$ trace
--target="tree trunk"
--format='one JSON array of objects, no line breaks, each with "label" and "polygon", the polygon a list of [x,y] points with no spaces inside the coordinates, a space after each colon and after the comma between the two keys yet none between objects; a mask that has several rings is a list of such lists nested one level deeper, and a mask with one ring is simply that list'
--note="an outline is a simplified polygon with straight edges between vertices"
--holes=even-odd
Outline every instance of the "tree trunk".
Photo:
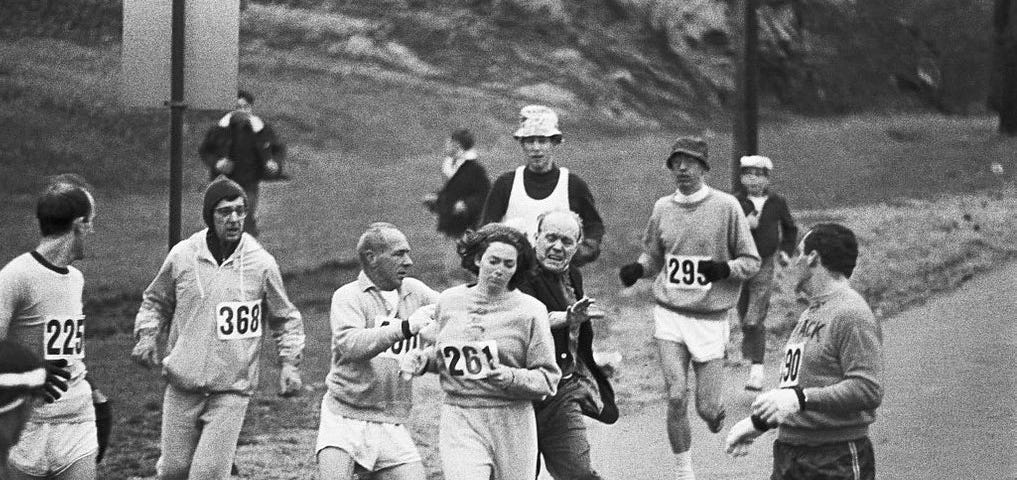
[{"label": "tree trunk", "polygon": [[1017,136],[1017,1],[1011,0],[995,0],[993,24],[994,28],[994,47],[989,102],[989,107],[998,113],[999,118],[998,133],[1010,136]]}]

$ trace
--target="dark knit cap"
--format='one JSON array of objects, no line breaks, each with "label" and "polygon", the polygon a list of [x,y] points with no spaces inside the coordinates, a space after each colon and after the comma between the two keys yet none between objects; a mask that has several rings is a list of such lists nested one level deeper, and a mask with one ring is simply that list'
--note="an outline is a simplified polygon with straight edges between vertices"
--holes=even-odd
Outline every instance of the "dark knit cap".
[{"label": "dark knit cap", "polygon": [[205,224],[210,228],[214,228],[213,210],[220,201],[233,199],[237,197],[244,197],[245,207],[247,203],[247,198],[243,189],[235,182],[224,175],[220,175],[211,182],[206,189],[204,196],[202,213]]}]

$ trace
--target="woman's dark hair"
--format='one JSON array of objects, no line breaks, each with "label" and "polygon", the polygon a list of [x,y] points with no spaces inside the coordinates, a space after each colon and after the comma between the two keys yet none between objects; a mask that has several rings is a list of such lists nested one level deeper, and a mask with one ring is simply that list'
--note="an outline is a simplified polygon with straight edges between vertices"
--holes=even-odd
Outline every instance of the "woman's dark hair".
[{"label": "woman's dark hair", "polygon": [[461,259],[461,267],[475,274],[479,274],[479,269],[475,260],[482,256],[490,244],[498,242],[513,246],[517,252],[516,270],[508,284],[509,291],[515,288],[524,276],[534,268],[535,258],[532,247],[525,234],[515,228],[499,223],[490,223],[475,231],[469,231],[457,242],[457,251]]},{"label": "woman's dark hair", "polygon": [[816,224],[806,235],[803,244],[803,253],[807,254],[817,250],[819,254],[822,265],[831,271],[839,273],[850,279],[856,264],[858,253],[858,245],[857,240],[853,232],[845,226],[832,223]]}]

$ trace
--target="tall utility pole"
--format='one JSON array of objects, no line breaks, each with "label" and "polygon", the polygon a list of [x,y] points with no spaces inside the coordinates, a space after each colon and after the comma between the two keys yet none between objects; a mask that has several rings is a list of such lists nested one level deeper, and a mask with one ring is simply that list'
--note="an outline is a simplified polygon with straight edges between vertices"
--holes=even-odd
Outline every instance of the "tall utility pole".
[{"label": "tall utility pole", "polygon": [[758,0],[736,0],[735,5],[735,31],[742,32],[736,71],[736,107],[734,116],[731,179],[731,192],[743,189],[740,182],[740,158],[745,155],[753,155],[758,153],[758,98],[757,91],[758,53],[757,49],[758,39],[758,25],[756,7]]},{"label": "tall utility pole", "polygon": [[185,27],[185,0],[173,0],[172,7],[171,46],[171,98],[168,104],[170,108],[170,187],[168,248],[170,249],[180,241],[181,235],[182,189],[182,154],[183,132],[183,117],[185,107],[184,99]]}]

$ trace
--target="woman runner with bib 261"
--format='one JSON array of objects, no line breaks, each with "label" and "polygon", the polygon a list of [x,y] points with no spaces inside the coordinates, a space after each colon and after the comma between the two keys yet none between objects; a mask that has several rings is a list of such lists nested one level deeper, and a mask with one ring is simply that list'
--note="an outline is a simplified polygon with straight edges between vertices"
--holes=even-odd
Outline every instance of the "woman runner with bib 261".
[{"label": "woman runner with bib 261", "polygon": [[560,370],[554,358],[554,343],[545,306],[514,287],[534,264],[532,249],[521,231],[494,222],[466,235],[458,245],[463,267],[477,274],[477,284],[452,287],[439,296],[435,313],[439,330],[435,348],[405,359],[403,371],[420,374],[427,370],[438,372],[445,395],[440,422],[439,445],[444,477],[448,480],[502,479],[507,480],[532,480],[536,468],[537,450],[537,429],[532,402],[554,394],[560,377]]}]

